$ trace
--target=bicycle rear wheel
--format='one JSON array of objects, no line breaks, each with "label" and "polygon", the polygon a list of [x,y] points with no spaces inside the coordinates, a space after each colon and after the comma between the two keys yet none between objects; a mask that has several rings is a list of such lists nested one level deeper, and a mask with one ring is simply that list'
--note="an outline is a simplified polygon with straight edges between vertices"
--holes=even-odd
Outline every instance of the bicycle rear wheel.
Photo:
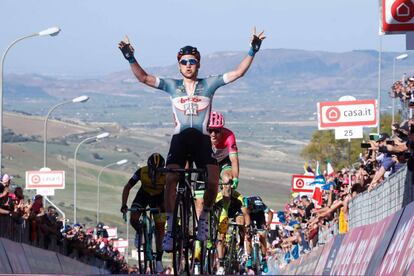
[{"label": "bicycle rear wheel", "polygon": [[145,274],[146,272],[146,263],[145,258],[146,260],[145,253],[145,243],[142,231],[143,228],[141,223],[140,225],[138,233],[137,231],[138,237],[138,241],[136,245],[138,257],[138,267],[140,274]]},{"label": "bicycle rear wheel", "polygon": [[213,208],[211,212],[210,211],[209,222],[209,239],[207,240],[206,251],[204,270],[206,272],[209,274],[213,274],[215,272],[217,252],[216,248],[217,234],[217,230],[218,218],[220,214],[221,209]]},{"label": "bicycle rear wheel", "polygon": [[253,249],[253,269],[256,275],[260,273],[260,247],[258,243],[255,243]]},{"label": "bicycle rear wheel", "polygon": [[200,259],[197,264],[199,271],[195,271],[196,262],[195,261],[195,257],[196,235],[196,231],[198,223],[194,200],[192,196],[188,192],[187,196],[188,208],[186,214],[188,218],[188,235],[187,237],[188,261],[190,267],[190,271],[193,276],[196,272],[199,274],[203,274],[203,268],[204,262],[203,257],[204,246],[202,246]]},{"label": "bicycle rear wheel", "polygon": [[145,251],[144,258],[145,266],[145,270],[149,269],[149,271],[152,275],[155,271],[155,260],[153,250],[153,244],[152,246],[153,236],[152,225],[151,225],[149,220],[147,219],[143,225],[143,234],[145,243],[144,244]]}]

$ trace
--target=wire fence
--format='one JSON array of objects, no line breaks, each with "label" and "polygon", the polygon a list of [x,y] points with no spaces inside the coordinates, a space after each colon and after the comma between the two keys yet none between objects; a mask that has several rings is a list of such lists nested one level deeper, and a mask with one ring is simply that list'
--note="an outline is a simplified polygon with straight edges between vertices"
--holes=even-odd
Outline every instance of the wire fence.
[{"label": "wire fence", "polygon": [[403,208],[411,202],[414,201],[414,186],[412,182],[412,176],[413,172],[407,169],[407,165],[385,180],[382,184],[379,185],[370,192],[366,191],[355,198],[350,202],[349,209],[349,216],[348,221],[350,229],[361,226],[377,222]]}]

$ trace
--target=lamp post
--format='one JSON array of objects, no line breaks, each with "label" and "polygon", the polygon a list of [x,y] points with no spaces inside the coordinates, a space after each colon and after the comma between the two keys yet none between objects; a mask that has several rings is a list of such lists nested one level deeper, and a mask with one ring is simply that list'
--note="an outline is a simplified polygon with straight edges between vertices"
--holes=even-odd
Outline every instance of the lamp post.
[{"label": "lamp post", "polygon": [[129,161],[126,159],[124,159],[117,162],[111,163],[103,167],[100,171],[98,175],[97,195],[97,207],[96,211],[97,217],[97,225],[99,222],[100,216],[99,218],[100,212],[100,178],[105,168],[109,168],[109,167],[117,165],[120,166],[125,164]]},{"label": "lamp post", "polygon": [[[395,81],[395,71],[396,61],[398,61],[406,59],[408,56],[409,55],[405,53],[395,57],[393,60],[393,85]],[[392,102],[392,124],[396,123],[395,122],[395,97],[393,97]]]},{"label": "lamp post", "polygon": [[84,102],[88,101],[89,97],[84,95],[84,96],[77,97],[71,100],[70,100],[63,102],[57,104],[50,109],[46,116],[44,124],[44,150],[43,157],[44,161],[43,164],[43,168],[47,168],[47,124],[50,114],[58,107],[66,104],[73,103],[77,103]]},{"label": "lamp post", "polygon": [[7,54],[11,47],[15,45],[18,42],[27,38],[31,38],[32,37],[49,35],[51,36],[55,36],[60,32],[60,28],[56,27],[53,27],[46,29],[37,33],[32,34],[21,37],[15,40],[8,46],[3,54],[1,59],[0,74],[0,174],[2,173],[2,169],[3,143],[3,93],[4,86],[3,84],[4,70],[4,61]]},{"label": "lamp post", "polygon": [[381,76],[382,58],[382,35],[379,35],[379,46],[378,65],[378,82],[377,101],[377,117],[378,122],[377,129],[377,133],[380,133],[380,128],[381,106]]},{"label": "lamp post", "polygon": [[109,136],[109,134],[107,131],[96,136],[90,137],[87,138],[81,141],[77,146],[75,150],[74,157],[74,224],[76,224],[77,220],[76,221],[77,216],[76,212],[77,206],[77,197],[76,199],[77,193],[77,178],[76,169],[77,154],[79,149],[82,144],[88,141],[101,139],[105,138]]}]

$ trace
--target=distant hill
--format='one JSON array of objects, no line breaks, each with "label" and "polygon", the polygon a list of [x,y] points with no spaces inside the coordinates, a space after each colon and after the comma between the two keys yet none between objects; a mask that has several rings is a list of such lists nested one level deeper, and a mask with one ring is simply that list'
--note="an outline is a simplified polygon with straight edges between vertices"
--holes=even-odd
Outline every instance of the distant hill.
[{"label": "distant hill", "polygon": [[[284,49],[269,49],[262,51],[258,54],[254,63],[246,76],[234,86],[254,91],[262,89],[276,89],[317,91],[336,90],[352,91],[357,89],[366,90],[375,90],[377,86],[378,62],[378,52],[373,50],[362,50],[340,53]],[[7,75],[6,79],[9,84],[6,88],[14,91],[26,87],[37,87],[39,95],[43,96],[42,91],[57,97],[63,97],[73,93],[94,91],[100,93],[118,94],[131,92],[138,89],[126,63],[126,70],[107,75],[100,78],[77,80],[57,77],[36,75]],[[200,76],[203,76],[225,72],[234,69],[246,53],[242,52],[219,52],[202,57]],[[384,83],[391,84],[393,58],[398,54],[386,52],[382,54],[383,77]],[[163,67],[151,67],[145,69],[151,74],[164,76],[179,77],[176,64]],[[397,65],[397,77],[403,72],[411,73],[414,63],[408,59]],[[25,90],[28,98],[34,96],[29,90]]]}]

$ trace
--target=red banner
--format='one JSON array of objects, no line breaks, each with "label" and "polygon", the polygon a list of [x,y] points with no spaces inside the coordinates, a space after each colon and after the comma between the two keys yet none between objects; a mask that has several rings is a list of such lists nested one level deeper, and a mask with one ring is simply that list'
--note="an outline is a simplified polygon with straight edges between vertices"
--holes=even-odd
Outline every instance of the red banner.
[{"label": "red banner", "polygon": [[403,275],[407,274],[413,264],[414,258],[414,202],[405,207],[405,208],[399,223],[389,246],[381,264],[376,273],[376,275]]}]

